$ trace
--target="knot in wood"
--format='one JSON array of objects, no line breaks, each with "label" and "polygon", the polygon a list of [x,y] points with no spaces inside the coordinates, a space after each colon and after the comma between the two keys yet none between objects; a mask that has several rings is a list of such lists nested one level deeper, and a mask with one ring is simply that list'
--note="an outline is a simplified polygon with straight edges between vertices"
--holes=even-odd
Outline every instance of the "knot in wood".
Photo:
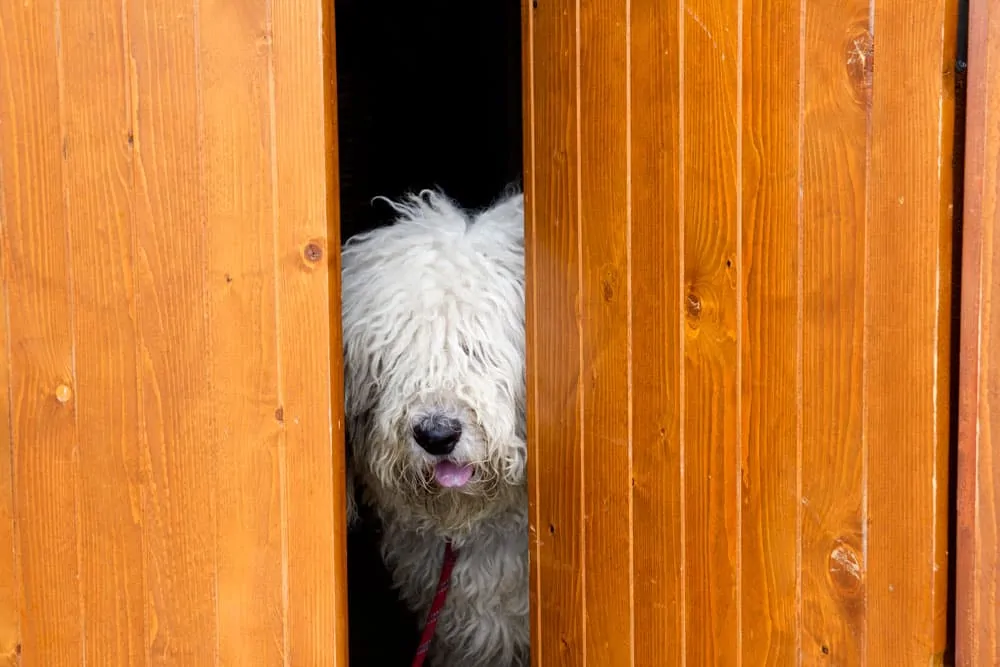
[{"label": "knot in wood", "polygon": [[319,262],[323,255],[323,251],[319,244],[311,242],[304,248],[304,257],[310,262]]},{"label": "knot in wood", "polygon": [[60,403],[64,404],[68,403],[72,397],[72,390],[69,386],[64,384],[61,384],[56,388],[55,393],[56,398]]},{"label": "knot in wood", "polygon": [[603,298],[606,302],[611,302],[614,298],[617,290],[618,276],[616,269],[612,266],[604,266],[601,272],[601,290]]},{"label": "knot in wood", "polygon": [[694,319],[698,319],[702,311],[702,300],[698,295],[692,292],[688,292],[686,299],[686,311],[689,317]]},{"label": "knot in wood", "polygon": [[863,586],[864,572],[857,549],[844,539],[842,538],[836,541],[829,557],[829,570],[830,580],[843,597],[855,597],[860,594]]},{"label": "knot in wood", "polygon": [[874,44],[872,36],[867,26],[859,26],[857,30],[851,32],[848,37],[845,50],[846,64],[848,76],[854,90],[856,99],[864,104],[868,102],[873,78],[874,56]]}]

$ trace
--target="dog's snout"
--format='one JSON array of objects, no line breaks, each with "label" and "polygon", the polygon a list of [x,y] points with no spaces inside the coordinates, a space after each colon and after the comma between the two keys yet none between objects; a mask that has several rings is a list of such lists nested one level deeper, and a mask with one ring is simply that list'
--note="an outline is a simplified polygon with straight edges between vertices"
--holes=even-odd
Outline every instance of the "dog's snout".
[{"label": "dog's snout", "polygon": [[438,417],[421,421],[413,427],[413,436],[418,445],[431,455],[438,456],[446,456],[453,451],[461,436],[462,430],[461,423],[455,419]]}]

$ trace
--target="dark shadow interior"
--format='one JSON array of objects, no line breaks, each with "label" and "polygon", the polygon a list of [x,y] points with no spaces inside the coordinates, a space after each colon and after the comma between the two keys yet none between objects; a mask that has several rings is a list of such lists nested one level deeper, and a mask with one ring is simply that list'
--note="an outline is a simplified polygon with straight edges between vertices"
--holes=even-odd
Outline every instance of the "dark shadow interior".
[{"label": "dark shadow interior", "polygon": [[[520,0],[335,0],[342,239],[390,222],[393,214],[386,204],[372,201],[379,194],[395,199],[406,192],[437,187],[468,209],[488,206],[508,186],[521,183],[522,160]],[[352,667],[389,667],[410,665],[422,619],[412,618],[399,603],[377,551],[377,527],[369,516],[349,537],[350,654]]]},{"label": "dark shadow interior", "polygon": [[370,200],[377,195],[394,197],[408,190],[438,187],[467,208],[486,206],[509,184],[520,182],[522,155],[520,18],[519,0],[336,0],[339,140],[343,238],[386,222],[389,208]]}]

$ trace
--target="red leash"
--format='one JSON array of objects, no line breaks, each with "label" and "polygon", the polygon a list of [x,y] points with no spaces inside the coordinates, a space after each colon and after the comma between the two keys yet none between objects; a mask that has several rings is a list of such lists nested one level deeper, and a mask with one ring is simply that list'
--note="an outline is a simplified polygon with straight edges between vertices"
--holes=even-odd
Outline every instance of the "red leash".
[{"label": "red leash", "polygon": [[457,553],[449,540],[445,546],[444,558],[440,574],[437,590],[428,614],[420,641],[411,667],[422,667],[429,649],[440,613],[445,603],[450,584],[450,579],[457,557]]}]

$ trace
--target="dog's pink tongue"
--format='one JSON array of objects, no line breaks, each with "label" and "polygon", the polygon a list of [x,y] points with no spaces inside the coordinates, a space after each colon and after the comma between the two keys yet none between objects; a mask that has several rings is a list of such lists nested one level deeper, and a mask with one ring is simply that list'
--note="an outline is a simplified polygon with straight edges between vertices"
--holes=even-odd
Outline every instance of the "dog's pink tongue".
[{"label": "dog's pink tongue", "polygon": [[442,461],[436,464],[434,472],[436,481],[443,487],[453,488],[463,486],[468,483],[471,478],[473,471],[472,466],[467,464],[460,465],[450,461]]}]

